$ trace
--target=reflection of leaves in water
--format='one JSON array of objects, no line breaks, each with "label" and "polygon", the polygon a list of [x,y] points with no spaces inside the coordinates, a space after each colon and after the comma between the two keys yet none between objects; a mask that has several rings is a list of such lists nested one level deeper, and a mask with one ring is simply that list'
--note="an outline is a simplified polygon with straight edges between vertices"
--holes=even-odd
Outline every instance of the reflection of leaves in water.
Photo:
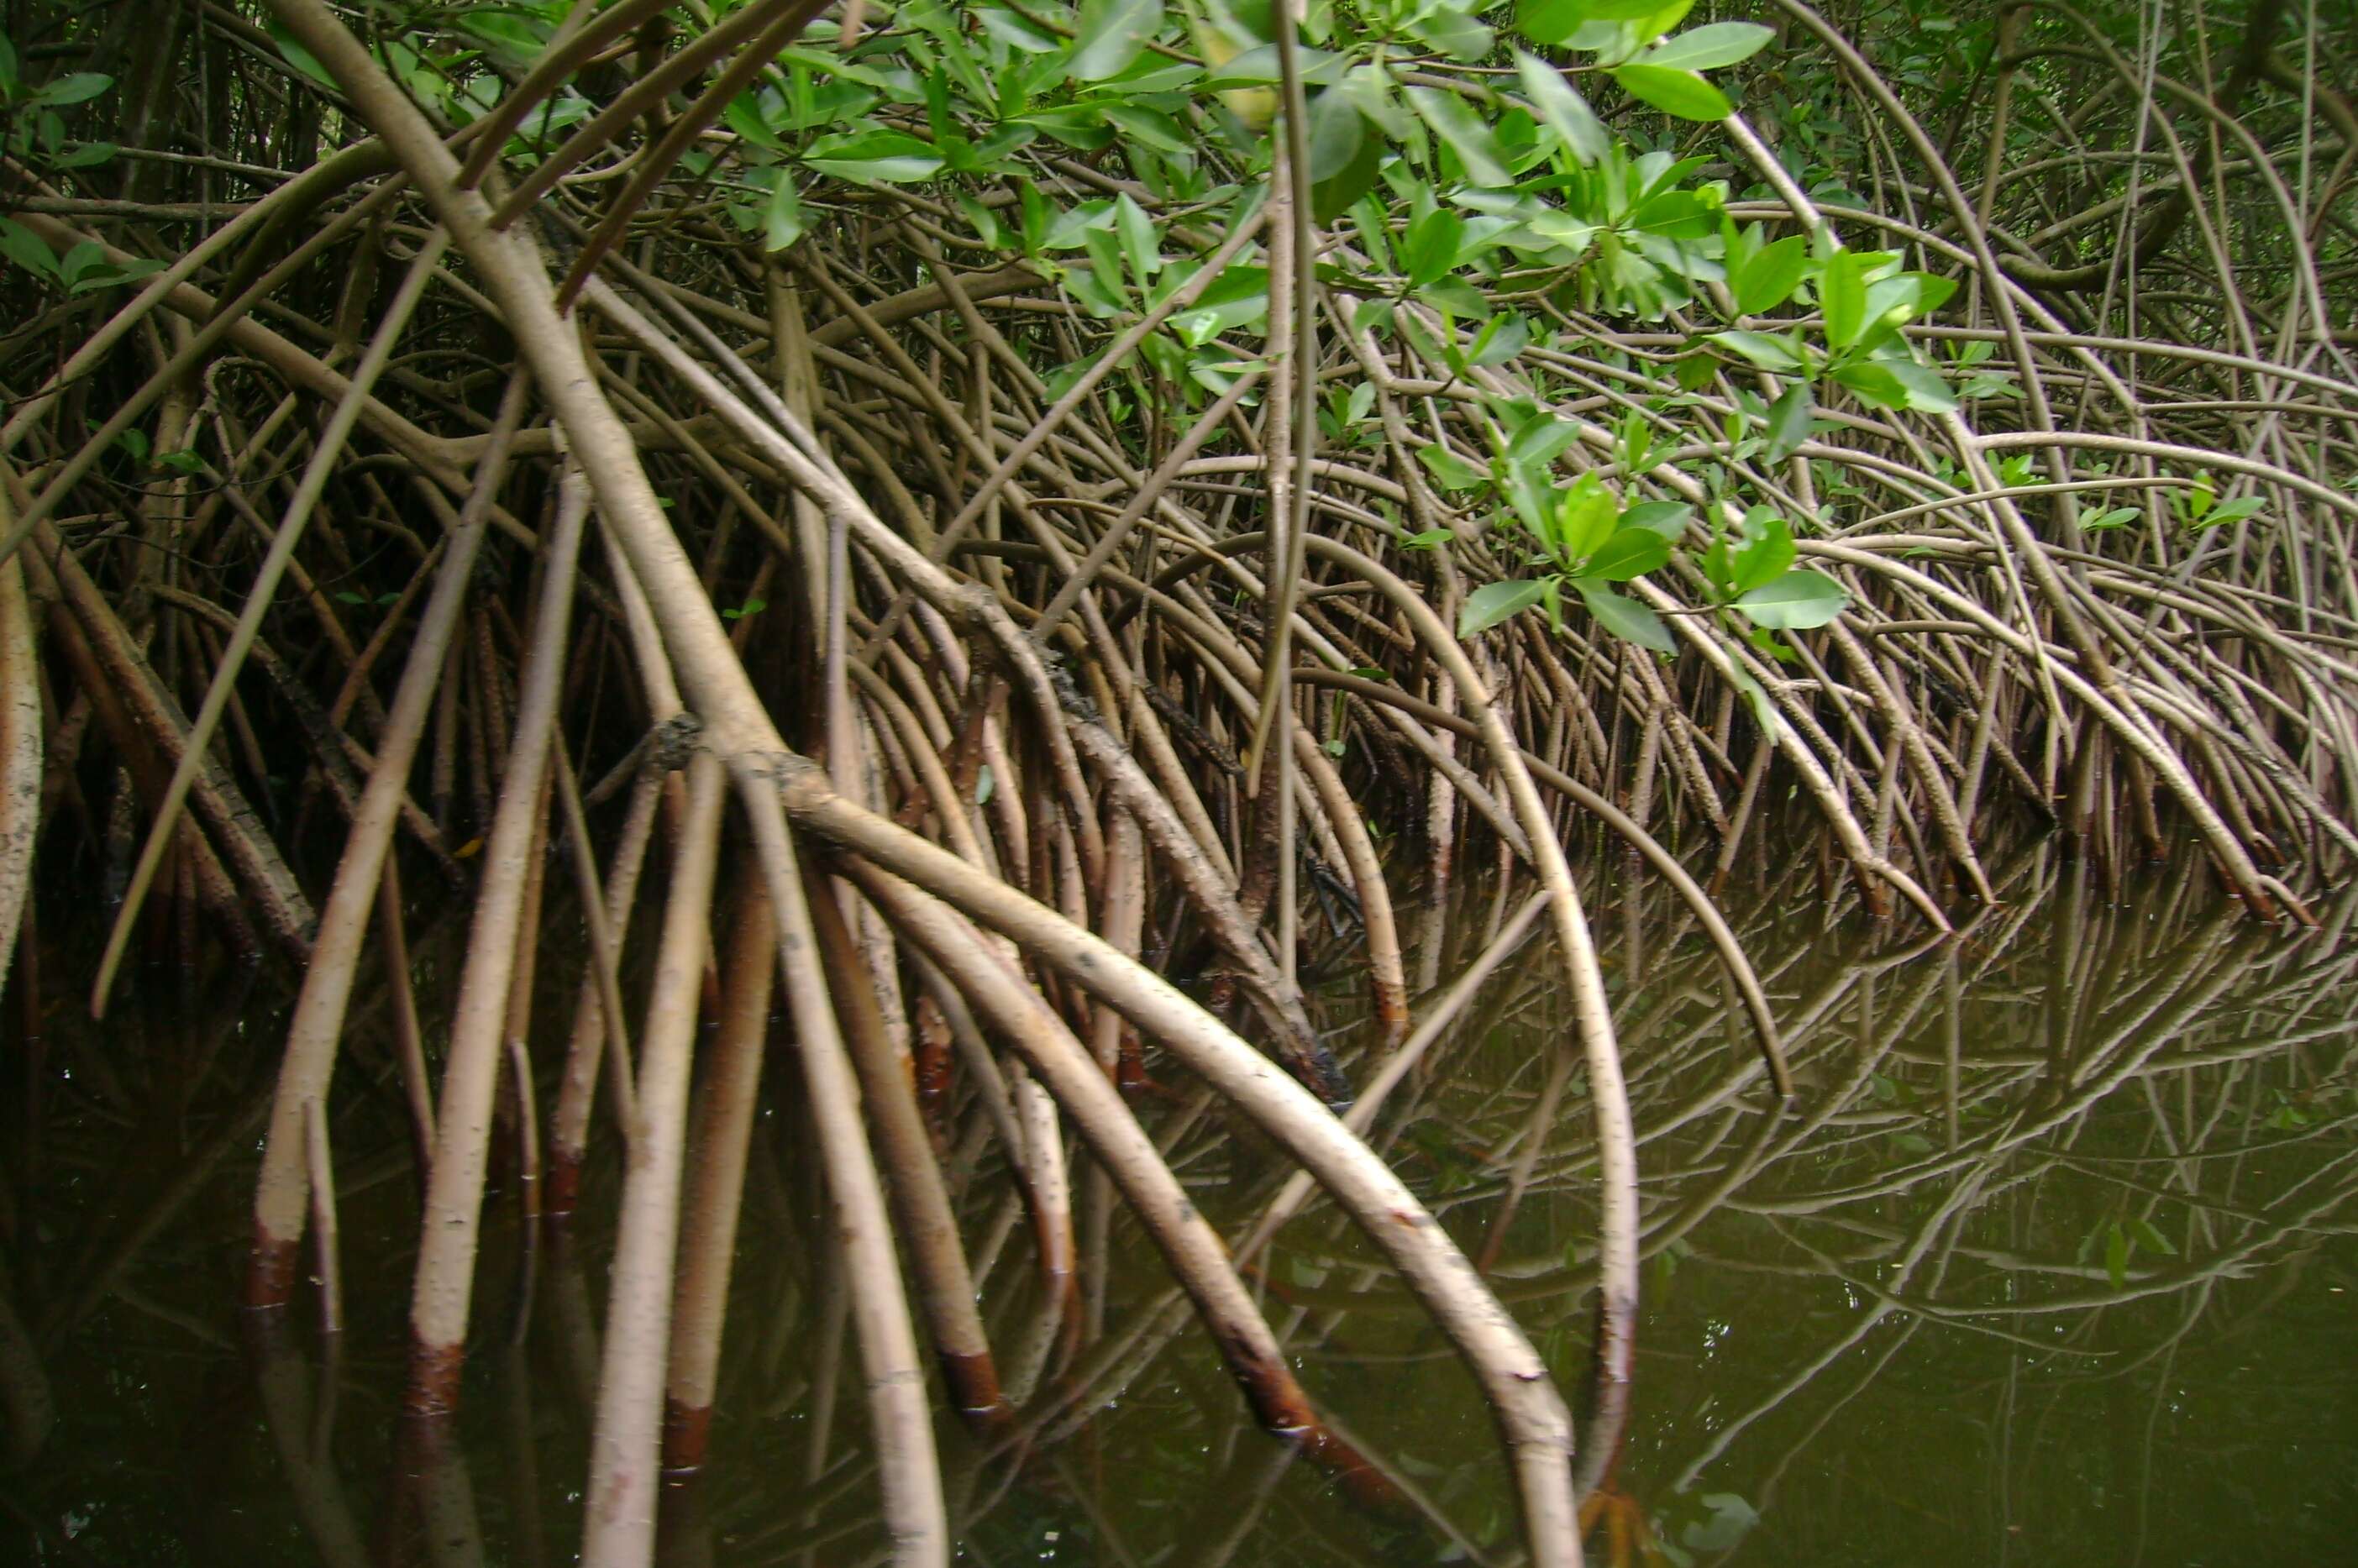
[{"label": "reflection of leaves in water", "polygon": [[[1582,1074],[1558,1071],[1570,1026],[1543,942],[1511,959],[1387,1108],[1373,1136],[1496,1286],[1582,1415],[1583,1487],[1616,1501],[1631,1561],[1766,1564],[1855,1559],[1859,1541],[1939,1538],[1953,1561],[1996,1561],[2006,1523],[2029,1521],[2038,1561],[2115,1561],[2142,1527],[2149,1563],[2216,1556],[2227,1518],[2265,1519],[2296,1554],[2342,1494],[2270,1457],[2315,1433],[2353,1429],[2353,1392],[2318,1368],[2350,1362],[2346,1287],[2358,1283],[2346,1207],[2358,1184],[2352,955],[2215,920],[2178,879],[2113,908],[2072,895],[2087,871],[2036,849],[1996,870],[2006,903],[1963,942],[1844,962],[1885,935],[1824,901],[1806,856],[1731,896],[1732,924],[1758,963],[1805,1090],[1795,1110],[1776,1112],[1716,964],[1656,889],[1600,888],[1595,929],[1624,986],[1616,1003],[1641,1143],[1648,1295],[1627,1438],[1608,1442],[1584,1391],[1595,1322],[1595,1162]],[[1236,1541],[1228,1568],[1493,1561],[1516,1516],[1488,1418],[1464,1372],[1358,1233],[1314,1206],[1282,1234],[1264,1303],[1313,1394],[1418,1500],[1398,1515],[1367,1513],[1314,1463],[1276,1466],[1189,1317],[1159,1318],[1168,1276],[1117,1208],[1100,1339],[1050,1356],[1043,1393],[1087,1372],[1088,1390],[1022,1460],[979,1461],[959,1527],[979,1561],[1152,1561],[1158,1544]],[[367,1517],[383,1476],[369,1461],[397,1374],[406,1259],[371,1248],[349,1355],[318,1390],[341,1411],[332,1449],[296,1409],[288,1441],[223,1452],[237,1476],[193,1502],[182,1475],[187,1423],[240,1379],[216,1271],[222,1227],[247,1211],[252,1173],[223,1158],[209,1185],[168,1139],[123,1151],[150,1094],[191,1129],[185,1151],[237,1147],[239,1053],[284,1031],[229,1017],[212,1081],[114,1085],[105,1116],[59,1111],[47,1157],[111,1179],[31,1189],[19,1231],[25,1249],[134,1241],[114,1293],[54,1307],[59,1417],[39,1500],[94,1500],[93,1553],[219,1505],[293,1530],[292,1454],[332,1454],[350,1510]],[[810,1450],[824,1316],[823,1215],[788,1099],[773,1116],[730,1324],[709,1497],[726,1500],[727,1562],[867,1562],[879,1547],[872,1455],[842,1425],[822,1455]],[[522,1449],[578,1455],[598,1342],[587,1286],[607,1265],[599,1241],[542,1260],[519,1425],[469,1434],[477,1487],[517,1472]],[[1234,1235],[1280,1173],[1237,1128],[1172,1096],[1137,1104],[1195,1197]],[[339,1129],[356,1173],[348,1233],[414,1227],[397,1118]],[[1013,1351],[1035,1320],[1028,1229],[1012,1215],[982,1295],[994,1343]],[[539,1533],[554,1541],[578,1530],[578,1459],[543,1457],[536,1474]],[[1445,928],[1447,975],[1479,944],[1494,890],[1473,884]],[[1341,1048],[1364,999],[1347,981],[1312,1000]],[[971,1246],[995,1232],[997,1191],[976,1181],[959,1215]],[[522,1560],[505,1499],[482,1520],[487,1560]],[[115,1062],[61,1024],[49,1049],[97,1074]],[[487,1253],[486,1300],[506,1299],[514,1249]],[[1092,1357],[1135,1333],[1136,1351],[1091,1372]],[[12,1255],[15,1289],[43,1277]]]}]

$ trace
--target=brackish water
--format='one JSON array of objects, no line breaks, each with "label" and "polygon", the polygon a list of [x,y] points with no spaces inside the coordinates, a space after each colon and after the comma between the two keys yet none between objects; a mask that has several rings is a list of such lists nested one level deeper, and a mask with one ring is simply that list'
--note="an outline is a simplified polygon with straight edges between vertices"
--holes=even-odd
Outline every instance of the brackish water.
[{"label": "brackish water", "polygon": [[[2042,845],[2000,868],[2004,903],[1959,941],[1907,946],[1825,897],[1812,863],[1729,891],[1735,925],[1768,986],[1802,1091],[1779,1115],[1714,955],[1659,888],[1606,892],[1595,900],[1643,1146],[1646,1292],[1632,1411],[1602,1485],[1591,1563],[2053,1565],[2349,1562],[2358,1518],[2358,954],[2347,903],[2324,906],[2326,931],[2295,938],[2241,919],[2196,878],[2148,871],[2116,889]],[[593,1170],[588,1212],[529,1247],[512,1184],[492,1195],[460,1447],[430,1460],[395,1442],[416,1184],[377,1016],[359,1019],[335,1115],[350,1329],[324,1345],[304,1314],[265,1336],[234,1308],[258,1127],[287,1001],[281,981],[187,983],[154,968],[142,1003],[101,1031],[75,1022],[59,984],[41,1039],[7,1049],[0,1346],[14,1460],[0,1475],[0,1563],[109,1564],[569,1563],[576,1555],[614,1173]],[[1201,1565],[1515,1562],[1514,1514],[1494,1427],[1448,1347],[1355,1232],[1315,1206],[1287,1227],[1260,1279],[1306,1386],[1401,1494],[1371,1505],[1254,1430],[1200,1329],[1159,1319],[1168,1283],[1118,1210],[1093,1256],[1079,1333],[1044,1332],[1029,1241],[986,1154],[960,1200],[1002,1374],[1037,1410],[1078,1392],[1022,1453],[988,1447],[943,1424],[946,1483],[965,1562]],[[872,1564],[883,1555],[862,1403],[782,1043],[752,1171],[710,1467],[666,1497],[661,1554],[676,1564]],[[1586,1090],[1546,950],[1535,942],[1503,968],[1380,1123],[1392,1159],[1490,1279],[1584,1408],[1595,1210]],[[1207,1214],[1238,1230],[1283,1173],[1275,1152],[1150,1053],[1153,1087],[1137,1102]],[[1498,901],[1472,888],[1430,922],[1440,948],[1412,957],[1445,978],[1483,945]],[[572,968],[545,959],[539,1049],[560,1044]],[[448,940],[417,943],[421,995],[449,984]],[[1345,1042],[1360,998],[1340,979],[1316,999]]]}]

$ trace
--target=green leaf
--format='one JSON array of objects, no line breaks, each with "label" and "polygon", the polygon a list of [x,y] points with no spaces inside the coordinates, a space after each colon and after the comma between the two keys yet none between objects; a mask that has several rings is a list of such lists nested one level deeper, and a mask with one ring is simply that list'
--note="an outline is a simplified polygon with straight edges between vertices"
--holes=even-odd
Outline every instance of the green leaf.
[{"label": "green leaf", "polygon": [[1692,516],[1692,509],[1687,503],[1670,502],[1649,502],[1633,505],[1622,514],[1620,524],[1623,529],[1644,529],[1659,534],[1673,545],[1683,537]]},{"label": "green leaf", "polygon": [[1887,408],[1943,412],[1952,411],[1958,406],[1953,393],[1938,373],[1907,360],[1869,361],[1838,367],[1832,373],[1837,382],[1869,401]]},{"label": "green leaf", "polygon": [[1593,472],[1584,473],[1557,496],[1553,509],[1554,546],[1567,564],[1588,557],[1612,537],[1618,524],[1619,508],[1615,498]]},{"label": "green leaf", "polygon": [[2126,1282],[2126,1271],[2130,1250],[2129,1239],[2118,1224],[2108,1226],[2105,1250],[2105,1269],[2114,1290],[2125,1289]]},{"label": "green leaf", "polygon": [[1487,367],[1505,362],[1521,352],[1531,341],[1531,329],[1527,319],[1519,314],[1502,313],[1491,318],[1483,329],[1468,356],[1468,362],[1476,366]]},{"label": "green leaf", "polygon": [[1747,514],[1742,525],[1742,543],[1734,554],[1727,575],[1730,591],[1740,595],[1764,587],[1785,575],[1798,556],[1787,521],[1766,507],[1754,507]]},{"label": "green leaf", "polygon": [[1612,69],[1608,73],[1636,98],[1677,117],[1695,121],[1722,121],[1733,114],[1733,106],[1718,89],[1693,71],[1644,63],[1633,63]]},{"label": "green leaf", "polygon": [[1001,7],[989,6],[979,9],[978,15],[985,31],[1015,49],[1030,53],[1052,53],[1063,46],[1055,35]]},{"label": "green leaf", "polygon": [[1478,6],[1468,6],[1466,11],[1430,5],[1406,26],[1411,33],[1443,52],[1461,61],[1475,62],[1488,53],[1494,40],[1493,31],[1469,13]]},{"label": "green leaf", "polygon": [[1411,222],[1400,243],[1401,262],[1412,286],[1421,287],[1433,283],[1455,266],[1464,232],[1464,221],[1450,208],[1436,208]]},{"label": "green leaf", "polygon": [[1485,585],[1469,595],[1461,609],[1457,629],[1459,638],[1469,638],[1495,626],[1540,600],[1548,587],[1543,580],[1500,581]]},{"label": "green leaf", "polygon": [[1509,444],[1507,455],[1510,461],[1520,464],[1545,466],[1563,451],[1579,440],[1581,432],[1576,424],[1542,413],[1521,424]]},{"label": "green leaf", "polygon": [[1923,412],[1953,412],[1959,405],[1955,394],[1938,372],[1909,360],[1894,360],[1882,362],[1904,390],[1908,408]]},{"label": "green leaf", "polygon": [[903,132],[875,131],[853,135],[823,136],[805,153],[804,163],[819,171],[851,182],[865,184],[917,182],[930,178],[943,168],[944,158],[932,145]]},{"label": "green leaf", "polygon": [[2256,496],[2244,496],[2221,503],[2205,513],[2200,521],[2199,526],[2206,529],[2242,520],[2256,514],[2265,504],[2264,499]]},{"label": "green leaf", "polygon": [[[1203,85],[1209,90],[1271,85],[1282,80],[1279,58],[1274,44],[1260,44],[1244,50],[1206,74]],[[1348,56],[1317,49],[1303,48],[1296,50],[1297,70],[1305,86],[1331,86],[1340,81],[1350,61]]]},{"label": "green leaf", "polygon": [[1188,151],[1195,145],[1183,127],[1167,114],[1139,104],[1108,101],[1099,107],[1104,118],[1127,136],[1158,151],[1176,153]]},{"label": "green leaf", "polygon": [[1736,599],[1734,605],[1757,625],[1773,631],[1806,630],[1824,626],[1840,615],[1848,605],[1847,593],[1833,579],[1813,569],[1790,570]]},{"label": "green leaf", "polygon": [[2177,1256],[2177,1248],[2149,1221],[2142,1217],[2132,1217],[2124,1222],[2128,1233],[2138,1248],[2161,1256]]},{"label": "green leaf", "polygon": [[1421,449],[1418,454],[1420,460],[1444,491],[1455,492],[1476,489],[1487,481],[1488,474],[1437,444],[1429,444]]},{"label": "green leaf", "polygon": [[2085,508],[2080,512],[2076,520],[2078,527],[2083,531],[2103,531],[2125,525],[2138,519],[2143,514],[2136,506],[2121,506],[2109,509]]},{"label": "green leaf", "polygon": [[1808,383],[1796,380],[1770,408],[1768,429],[1768,440],[1764,455],[1771,464],[1785,462],[1811,435],[1813,401]]},{"label": "green leaf", "polygon": [[79,280],[92,268],[105,266],[104,249],[97,241],[83,241],[70,247],[59,263],[59,275],[70,285]]},{"label": "green leaf", "polygon": [[1118,199],[1116,206],[1116,228],[1124,255],[1135,280],[1141,288],[1161,270],[1164,261],[1160,253],[1160,237],[1150,216],[1126,192]]},{"label": "green leaf", "polygon": [[1366,136],[1364,117],[1348,94],[1328,88],[1308,100],[1307,138],[1313,183],[1322,183],[1336,178],[1357,159]]},{"label": "green leaf", "polygon": [[1638,21],[1662,9],[1661,0],[1523,0],[1518,10],[1517,26],[1525,36],[1544,44],[1562,44],[1591,21]]},{"label": "green leaf", "polygon": [[1640,57],[1640,64],[1700,71],[1735,64],[1751,57],[1774,38],[1774,30],[1754,23],[1723,22],[1696,27],[1665,40]]},{"label": "green leaf", "polygon": [[1468,180],[1478,187],[1511,186],[1514,178],[1507,168],[1493,131],[1465,101],[1453,92],[1422,86],[1404,87],[1403,94],[1416,113],[1456,157]]},{"label": "green leaf", "polygon": [[1076,45],[1068,68],[1073,78],[1091,82],[1115,75],[1130,66],[1163,25],[1164,14],[1162,0],[1083,0],[1074,19]]},{"label": "green leaf", "polygon": [[1587,102],[1558,69],[1519,49],[1515,54],[1520,82],[1541,119],[1578,162],[1593,166],[1604,157],[1611,138]]},{"label": "green leaf", "polygon": [[1400,541],[1404,548],[1420,550],[1433,549],[1454,541],[1454,535],[1448,528],[1436,527],[1406,535]]},{"label": "green leaf", "polygon": [[1857,341],[1866,323],[1866,295],[1860,262],[1855,252],[1839,251],[1824,264],[1820,287],[1822,309],[1828,343],[1837,350],[1850,347]]},{"label": "green leaf", "polygon": [[1756,365],[1771,371],[1790,373],[1804,369],[1804,361],[1788,339],[1753,331],[1731,330],[1707,334],[1710,341],[1727,348]]},{"label": "green leaf", "polygon": [[1730,668],[1734,683],[1746,698],[1762,732],[1773,741],[1779,735],[1783,722],[1777,711],[1774,699],[1759,681],[1742,666],[1736,665]]},{"label": "green leaf", "polygon": [[1731,283],[1739,314],[1755,315],[1774,308],[1788,300],[1804,275],[1808,260],[1807,239],[1796,234],[1768,244],[1743,265]]},{"label": "green leaf", "polygon": [[59,276],[59,263],[48,244],[24,227],[9,220],[0,218],[0,253],[19,266],[39,276],[54,278]]},{"label": "green leaf", "polygon": [[59,77],[45,84],[32,95],[31,102],[49,107],[64,107],[87,102],[106,92],[114,83],[114,78],[101,73],[77,72]]},{"label": "green leaf", "polygon": [[1590,557],[1575,580],[1626,581],[1664,566],[1671,555],[1671,540],[1649,528],[1623,526]]},{"label": "green leaf", "polygon": [[1667,626],[1650,607],[1616,593],[1602,584],[1574,579],[1574,584],[1592,617],[1609,633],[1657,652],[1668,654],[1676,652],[1676,643]]},{"label": "green leaf", "polygon": [[805,222],[796,188],[787,170],[780,169],[772,196],[763,210],[764,249],[771,253],[781,252],[792,246],[805,231]]},{"label": "green leaf", "polygon": [[300,72],[332,91],[341,91],[332,74],[281,24],[274,20],[267,25],[268,35],[284,58]]}]

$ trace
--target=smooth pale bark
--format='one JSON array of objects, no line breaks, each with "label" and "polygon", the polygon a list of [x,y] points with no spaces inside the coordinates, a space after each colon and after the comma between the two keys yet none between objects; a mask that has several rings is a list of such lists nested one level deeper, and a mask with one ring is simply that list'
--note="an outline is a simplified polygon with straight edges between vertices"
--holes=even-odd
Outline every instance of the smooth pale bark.
[{"label": "smooth pale bark", "polygon": [[672,875],[641,1053],[599,1384],[599,1405],[591,1446],[582,1555],[585,1568],[635,1568],[651,1561],[656,1505],[661,1409],[669,1345],[688,1093],[726,782],[719,761],[701,754],[690,763],[688,811]]},{"label": "smooth pale bark", "polygon": [[892,1048],[857,941],[840,908],[837,885],[807,875],[806,883],[819,956],[836,984],[837,1012],[858,1076],[871,1136],[892,1177],[892,1211],[946,1383],[963,1415],[980,1425],[996,1425],[1006,1416],[996,1369],[976,1302],[976,1284],[965,1258],[957,1222],[933,1147],[917,1108],[905,1062]]},{"label": "smooth pale bark", "polygon": [[568,466],[560,481],[542,589],[523,676],[512,747],[492,824],[486,839],[468,956],[461,975],[442,1080],[434,1164],[428,1181],[412,1303],[413,1351],[408,1399],[415,1413],[438,1416],[454,1411],[471,1299],[476,1247],[507,1002],[536,812],[546,802],[543,783],[560,689],[581,539],[590,497],[579,469]]},{"label": "smooth pale bark", "polygon": [[750,883],[730,918],[718,1027],[693,1115],[695,1130],[672,1309],[671,1345],[665,1380],[663,1463],[667,1471],[688,1471],[701,1466],[717,1378],[745,1174],[768,1036],[777,964],[774,925],[764,892]]},{"label": "smooth pale bark", "polygon": [[[504,439],[487,449],[460,531],[450,538],[377,747],[375,765],[355,811],[289,1026],[257,1187],[246,1297],[249,1306],[278,1306],[287,1301],[310,1195],[304,1139],[310,1106],[324,1099],[335,1063],[352,989],[407,784],[485,532],[482,511],[505,473]],[[526,377],[514,378],[493,433],[511,437],[522,415]]]},{"label": "smooth pale bark", "polygon": [[[21,565],[12,558],[0,564],[0,993],[4,993],[28,892],[38,824],[43,773],[43,718],[31,616]],[[0,531],[6,529],[9,512],[5,489],[0,489]]]}]

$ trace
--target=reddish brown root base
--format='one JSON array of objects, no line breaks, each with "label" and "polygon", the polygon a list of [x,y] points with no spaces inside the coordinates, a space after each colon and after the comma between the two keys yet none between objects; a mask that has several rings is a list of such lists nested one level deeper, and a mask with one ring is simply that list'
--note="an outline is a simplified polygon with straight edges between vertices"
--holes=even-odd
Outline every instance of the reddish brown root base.
[{"label": "reddish brown root base", "polygon": [[662,1465],[666,1474],[686,1475],[700,1470],[707,1459],[712,1410],[709,1405],[687,1407],[667,1398],[665,1402],[662,1444]]},{"label": "reddish brown root base", "polygon": [[256,1225],[244,1284],[244,1305],[251,1310],[266,1311],[285,1308],[290,1301],[300,1261],[300,1237],[281,1238],[269,1236]]},{"label": "reddish brown root base", "polygon": [[1408,1513],[1409,1508],[1406,1498],[1394,1483],[1355,1447],[1321,1424],[1290,1436],[1303,1454],[1338,1481],[1345,1496],[1358,1507],[1382,1514]]},{"label": "reddish brown root base", "polygon": [[404,1399],[407,1414],[423,1422],[445,1421],[454,1415],[458,1408],[464,1357],[464,1346],[431,1346],[413,1339],[407,1389]]},{"label": "reddish brown root base", "polygon": [[548,1217],[570,1216],[577,1209],[581,1179],[581,1164],[579,1157],[566,1151],[551,1149],[540,1187],[540,1214]]},{"label": "reddish brown root base", "polygon": [[968,1426],[985,1435],[997,1435],[1009,1430],[1013,1414],[1003,1396],[993,1358],[988,1354],[959,1355],[945,1352],[938,1357],[947,1390]]}]

